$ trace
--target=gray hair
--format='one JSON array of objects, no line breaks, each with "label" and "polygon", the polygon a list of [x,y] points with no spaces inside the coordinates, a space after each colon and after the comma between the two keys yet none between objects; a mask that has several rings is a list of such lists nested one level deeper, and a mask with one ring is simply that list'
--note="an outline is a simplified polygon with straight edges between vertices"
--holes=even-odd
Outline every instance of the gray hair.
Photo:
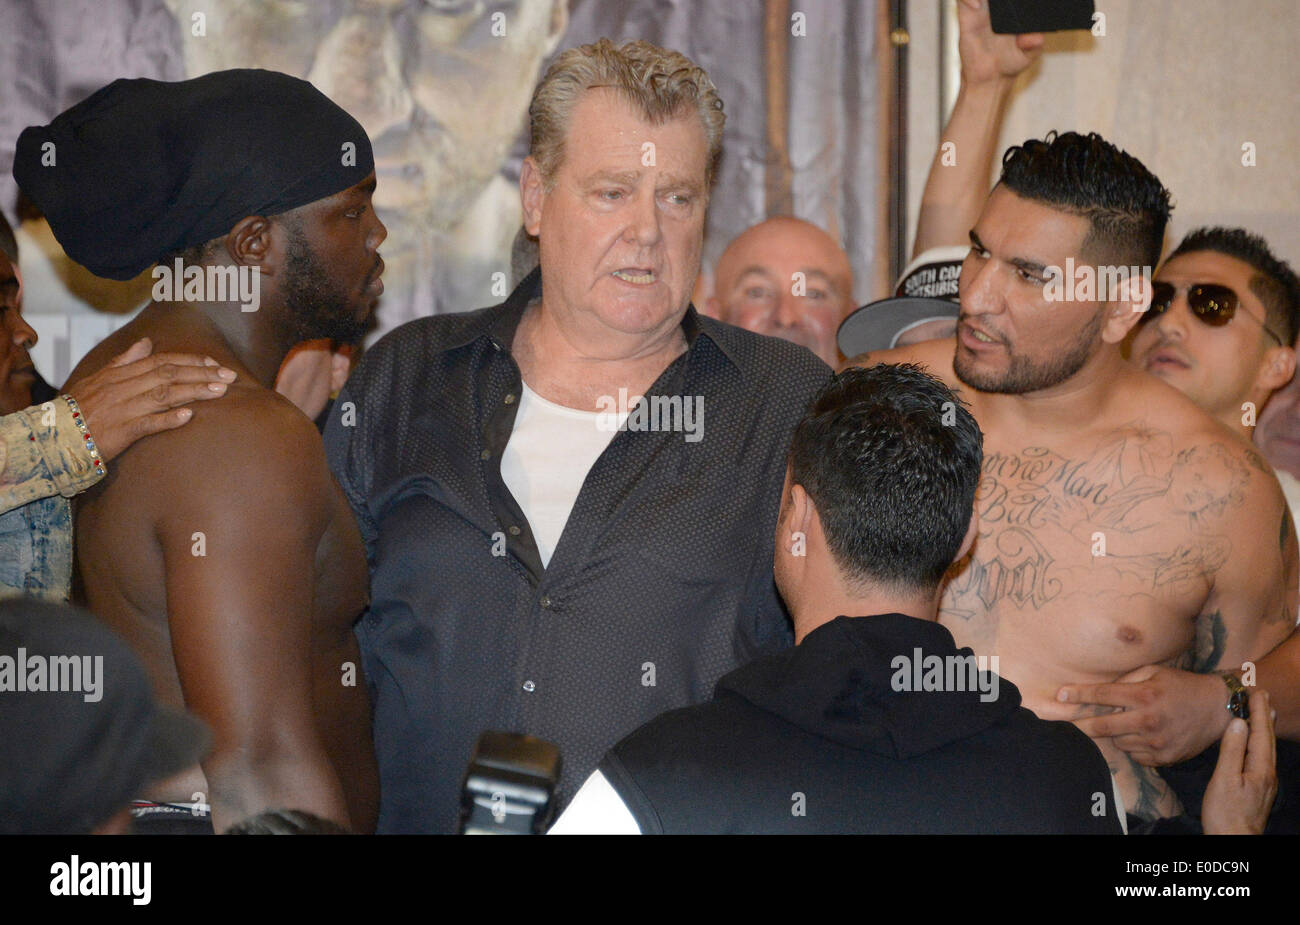
[{"label": "gray hair", "polygon": [[585,90],[600,88],[614,88],[655,126],[693,111],[699,116],[709,144],[705,183],[711,188],[721,152],[724,122],[723,103],[706,72],[680,53],[638,39],[617,47],[606,37],[597,42],[565,51],[553,62],[535,90],[529,109],[531,137],[530,153],[538,167],[544,185],[549,191],[564,154],[564,142],[572,110]]}]

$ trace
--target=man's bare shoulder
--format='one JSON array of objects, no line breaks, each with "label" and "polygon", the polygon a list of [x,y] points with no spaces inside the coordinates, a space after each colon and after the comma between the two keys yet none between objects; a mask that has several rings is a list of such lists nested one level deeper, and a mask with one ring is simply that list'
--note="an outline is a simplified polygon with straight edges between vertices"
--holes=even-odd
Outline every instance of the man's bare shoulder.
[{"label": "man's bare shoulder", "polygon": [[1174,435],[1191,439],[1236,437],[1229,429],[1189,398],[1186,394],[1157,377],[1125,364],[1126,368],[1121,376],[1115,380],[1111,391],[1112,407],[1120,409],[1121,416],[1136,409],[1142,409],[1149,418],[1160,421]]},{"label": "man's bare shoulder", "polygon": [[75,367],[66,382],[64,388],[69,390],[86,377],[95,373],[107,366],[114,358],[124,352],[144,335],[133,321],[111,334],[88,352]]},{"label": "man's bare shoulder", "polygon": [[924,367],[930,372],[951,385],[955,383],[955,376],[953,372],[953,359],[956,348],[956,339],[951,337],[941,339],[931,340],[891,349],[860,354],[848,360],[843,368],[858,366],[863,367],[881,364],[914,364]]},{"label": "man's bare shoulder", "polygon": [[[1203,410],[1183,393],[1156,377],[1136,369],[1116,384],[1115,419],[1128,421],[1123,428],[1160,436],[1171,447],[1170,500],[1197,514],[1195,521],[1203,528],[1211,528],[1229,535],[1245,537],[1260,530],[1276,538],[1287,505],[1276,476],[1266,461],[1243,436]],[[1141,410],[1140,420],[1133,421],[1132,408]]]},{"label": "man's bare shoulder", "polygon": [[321,438],[313,422],[283,396],[261,386],[235,382],[220,401],[194,405],[194,416],[186,426],[158,434],[134,445],[121,457],[122,471],[147,476],[140,481],[151,483],[186,507],[204,507],[216,504],[241,507],[264,503],[269,496],[298,503],[327,488],[329,476]]},{"label": "man's bare shoulder", "polygon": [[1208,447],[1220,447],[1223,455],[1244,465],[1258,479],[1251,479],[1254,489],[1280,504],[1285,502],[1274,472],[1252,443],[1201,408],[1182,392],[1160,379],[1139,370],[1135,371],[1116,387],[1122,404],[1130,408],[1141,408],[1147,421],[1158,424],[1160,428],[1168,432],[1175,446],[1187,450]]}]

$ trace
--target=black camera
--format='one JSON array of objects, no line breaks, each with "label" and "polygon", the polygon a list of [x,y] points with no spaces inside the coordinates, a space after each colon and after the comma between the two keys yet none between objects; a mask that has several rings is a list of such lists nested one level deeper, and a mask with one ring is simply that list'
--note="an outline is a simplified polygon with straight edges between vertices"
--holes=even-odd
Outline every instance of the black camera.
[{"label": "black camera", "polygon": [[492,834],[543,834],[551,823],[557,801],[556,795],[561,765],[560,749],[552,743],[529,735],[488,731],[480,735],[463,781],[461,803],[460,833],[469,835]]}]

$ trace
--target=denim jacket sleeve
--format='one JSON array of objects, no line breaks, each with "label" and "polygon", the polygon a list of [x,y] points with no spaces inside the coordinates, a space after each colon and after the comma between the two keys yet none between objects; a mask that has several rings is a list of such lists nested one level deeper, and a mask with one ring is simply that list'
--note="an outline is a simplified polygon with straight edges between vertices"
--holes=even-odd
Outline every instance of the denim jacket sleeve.
[{"label": "denim jacket sleeve", "polygon": [[97,465],[65,399],[60,396],[49,402],[0,417],[0,514],[55,494],[70,498],[99,481],[107,471],[102,462]]}]

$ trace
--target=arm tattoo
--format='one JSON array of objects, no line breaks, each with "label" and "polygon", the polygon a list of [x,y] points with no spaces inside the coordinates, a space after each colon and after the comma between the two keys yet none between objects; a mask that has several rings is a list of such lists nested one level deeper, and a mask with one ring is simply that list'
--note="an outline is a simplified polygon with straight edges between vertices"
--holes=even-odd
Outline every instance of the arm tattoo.
[{"label": "arm tattoo", "polygon": [[[1157,819],[1170,814],[1177,815],[1181,810],[1181,804],[1170,787],[1154,769],[1143,766],[1125,753],[1122,760],[1127,764],[1127,770],[1135,777],[1138,789],[1138,794],[1135,806],[1126,809],[1129,814],[1145,820]],[[1172,800],[1173,812],[1162,811],[1162,804],[1168,805]]]},{"label": "arm tattoo", "polygon": [[1228,632],[1220,611],[1209,613],[1201,613],[1196,620],[1196,637],[1194,647],[1194,655],[1191,660],[1189,670],[1198,673],[1209,673],[1216,670],[1226,649]]}]

